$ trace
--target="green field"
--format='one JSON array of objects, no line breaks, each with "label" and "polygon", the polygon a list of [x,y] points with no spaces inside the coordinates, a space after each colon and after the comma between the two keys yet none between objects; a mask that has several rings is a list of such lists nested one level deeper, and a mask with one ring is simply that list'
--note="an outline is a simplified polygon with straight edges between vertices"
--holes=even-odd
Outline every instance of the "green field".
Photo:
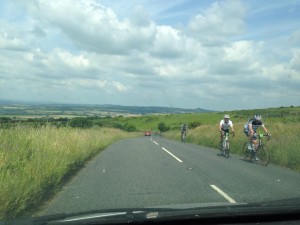
[{"label": "green field", "polygon": [[181,123],[187,123],[189,127],[187,142],[212,147],[212,151],[217,151],[219,139],[218,124],[225,113],[230,115],[236,129],[236,137],[231,139],[231,152],[239,155],[243,155],[242,146],[247,139],[243,132],[243,126],[247,119],[257,113],[262,114],[264,123],[272,135],[271,140],[267,143],[271,152],[271,163],[292,169],[300,173],[300,142],[299,138],[300,126],[300,107],[277,108],[254,110],[244,110],[228,112],[215,112],[180,114],[134,116],[128,117],[123,116],[111,117],[82,117],[59,121],[53,120],[26,120],[18,121],[8,118],[1,118],[0,125],[0,219],[16,217],[24,214],[30,209],[35,209],[48,197],[55,193],[64,182],[77,171],[90,159],[107,146],[119,139],[143,135],[143,131],[159,132],[158,123],[165,123],[167,130],[161,134],[165,137],[180,141],[180,127]]},{"label": "green field", "polygon": [[286,124],[296,123],[300,123],[300,107],[289,107],[287,108],[284,107],[280,108],[261,109],[251,110],[241,110],[222,112],[195,113],[185,114],[179,114],[157,115],[150,115],[139,117],[133,117],[129,118],[121,117],[115,118],[115,121],[122,123],[128,123],[132,124],[142,131],[151,129],[149,130],[157,131],[157,124],[160,122],[164,122],[172,130],[180,129],[181,123],[186,123],[192,125],[193,123],[201,125],[207,125],[218,126],[220,120],[223,118],[224,114],[228,114],[231,116],[231,120],[235,123],[246,123],[247,120],[252,117],[256,114],[261,114],[263,118],[263,122],[267,125],[270,125],[275,122]]}]

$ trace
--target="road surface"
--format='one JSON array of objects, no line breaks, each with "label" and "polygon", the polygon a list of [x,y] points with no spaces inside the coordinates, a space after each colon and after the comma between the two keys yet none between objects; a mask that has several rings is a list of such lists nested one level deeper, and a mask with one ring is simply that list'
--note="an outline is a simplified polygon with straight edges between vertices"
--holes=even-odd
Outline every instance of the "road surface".
[{"label": "road surface", "polygon": [[228,159],[218,155],[218,150],[188,143],[182,143],[161,138],[139,137],[118,141],[107,148],[91,161],[69,182],[64,186],[60,192],[42,207],[38,215],[47,215],[59,213],[72,213],[93,210],[124,208],[149,207],[168,205],[208,203],[229,204],[259,202],[288,198],[300,197],[300,174],[296,172],[270,164],[267,168],[254,163],[245,162],[240,156],[233,155]]}]

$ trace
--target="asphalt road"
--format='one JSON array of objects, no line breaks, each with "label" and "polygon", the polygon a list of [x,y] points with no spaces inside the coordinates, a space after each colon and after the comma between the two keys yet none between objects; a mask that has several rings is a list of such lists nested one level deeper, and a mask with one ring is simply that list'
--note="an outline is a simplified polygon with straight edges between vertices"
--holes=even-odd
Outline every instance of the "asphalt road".
[{"label": "asphalt road", "polygon": [[164,205],[173,205],[191,203],[206,203],[219,204],[228,203],[232,204],[239,203],[246,203],[266,201],[288,198],[300,197],[300,174],[296,172],[270,164],[266,167],[253,163],[246,162],[239,156],[233,155],[228,159],[218,155],[218,150],[192,144],[168,140],[162,138],[140,137],[118,141],[103,151],[83,168],[71,181],[67,183],[57,195],[43,206],[38,215],[46,215],[60,213],[72,213],[90,210],[141,207],[152,207]]}]

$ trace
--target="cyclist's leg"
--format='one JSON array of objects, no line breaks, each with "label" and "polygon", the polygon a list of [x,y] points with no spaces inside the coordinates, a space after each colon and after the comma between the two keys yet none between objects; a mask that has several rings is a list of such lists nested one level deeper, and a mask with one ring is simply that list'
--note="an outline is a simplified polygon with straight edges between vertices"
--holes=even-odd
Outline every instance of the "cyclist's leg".
[{"label": "cyclist's leg", "polygon": [[249,131],[248,134],[248,136],[249,140],[248,138],[249,143],[248,148],[250,150],[254,150],[254,137],[255,131],[253,132]]},{"label": "cyclist's leg", "polygon": [[250,138],[250,131],[246,129],[244,129],[244,132],[247,137],[248,141],[248,142],[247,146],[248,150],[252,150],[252,144],[251,146],[252,140],[252,138]]},{"label": "cyclist's leg", "polygon": [[251,160],[251,156],[249,151],[248,148],[248,142],[249,141],[245,142],[242,148],[242,150],[244,154],[244,160]]},{"label": "cyclist's leg", "polygon": [[220,133],[220,137],[219,148],[222,149],[223,147],[223,141],[224,133],[223,129]]},{"label": "cyclist's leg", "polygon": [[226,145],[226,135],[229,134],[229,130],[227,129],[228,130],[223,130],[223,146],[225,149]]},{"label": "cyclist's leg", "polygon": [[[228,158],[229,156],[230,147],[229,143],[229,139],[227,139],[225,143],[225,147],[224,145],[225,149],[225,157]],[[226,130],[225,133],[226,137],[228,135],[229,137],[229,130]]]}]

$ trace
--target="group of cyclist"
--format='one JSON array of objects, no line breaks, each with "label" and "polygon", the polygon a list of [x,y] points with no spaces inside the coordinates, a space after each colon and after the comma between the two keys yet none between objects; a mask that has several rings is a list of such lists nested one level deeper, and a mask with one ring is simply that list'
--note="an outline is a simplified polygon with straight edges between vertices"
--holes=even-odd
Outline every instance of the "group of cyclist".
[{"label": "group of cyclist", "polygon": [[[256,132],[259,127],[262,127],[264,131],[268,136],[269,134],[267,129],[262,121],[262,119],[261,115],[260,115],[255,114],[253,118],[249,119],[245,125],[244,126],[244,132],[248,138],[248,150],[254,150],[255,148],[254,146],[256,142]],[[219,128],[220,136],[220,144],[222,143],[223,137],[225,133],[229,133],[229,128],[231,128],[231,131],[233,136],[233,138],[235,133],[232,121],[230,119],[229,115],[224,115],[224,120],[223,118],[220,122]],[[255,160],[259,160],[257,156],[255,154]]]},{"label": "group of cyclist", "polygon": [[[267,129],[262,121],[262,119],[261,115],[254,115],[254,117],[248,120],[246,124],[244,126],[244,132],[248,138],[249,142],[248,143],[248,149],[250,150],[254,150],[254,145],[256,136],[256,132],[259,127],[262,127],[264,131],[267,135],[271,135],[268,133],[268,129]],[[222,141],[225,134],[225,133],[229,133],[230,129],[233,136],[234,138],[235,132],[233,124],[234,123],[230,120],[230,116],[226,114],[222,120],[221,120],[219,125],[220,139],[220,149],[222,146]],[[182,124],[181,129],[181,133],[186,132],[187,126],[186,124]],[[260,160],[256,157],[255,158],[256,160]]]}]

